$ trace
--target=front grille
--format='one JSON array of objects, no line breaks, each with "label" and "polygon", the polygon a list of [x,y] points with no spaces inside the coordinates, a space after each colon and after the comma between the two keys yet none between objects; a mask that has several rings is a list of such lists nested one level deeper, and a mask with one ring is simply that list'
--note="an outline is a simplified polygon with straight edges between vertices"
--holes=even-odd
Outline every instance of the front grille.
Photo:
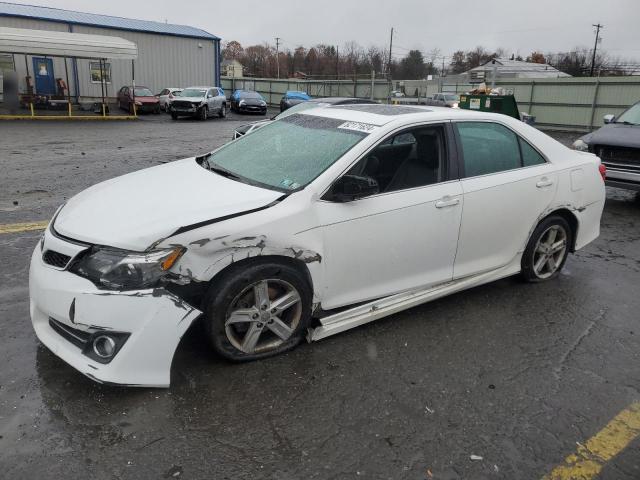
[{"label": "front grille", "polygon": [[603,145],[595,146],[595,152],[606,165],[621,166],[640,167],[640,149],[625,147],[616,147]]},{"label": "front grille", "polygon": [[172,102],[172,106],[175,108],[192,108],[192,103],[188,101],[181,101],[175,100]]},{"label": "front grille", "polygon": [[92,334],[88,332],[73,328],[58,321],[50,317],[49,318],[49,324],[54,331],[71,343],[81,349],[84,349],[90,340]]},{"label": "front grille", "polygon": [[68,264],[71,259],[71,257],[67,255],[51,250],[47,250],[43,256],[43,261],[47,264],[59,268],[65,268]]}]

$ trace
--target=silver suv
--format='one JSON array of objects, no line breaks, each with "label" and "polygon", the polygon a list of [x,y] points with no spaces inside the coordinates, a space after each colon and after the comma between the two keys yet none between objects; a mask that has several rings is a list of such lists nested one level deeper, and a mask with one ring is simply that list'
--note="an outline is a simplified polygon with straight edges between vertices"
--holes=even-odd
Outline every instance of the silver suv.
[{"label": "silver suv", "polygon": [[173,100],[170,106],[170,112],[173,119],[175,120],[182,116],[188,116],[204,120],[212,116],[217,115],[221,118],[225,118],[227,106],[226,99],[223,89],[219,87],[188,87],[183,90],[180,95]]}]

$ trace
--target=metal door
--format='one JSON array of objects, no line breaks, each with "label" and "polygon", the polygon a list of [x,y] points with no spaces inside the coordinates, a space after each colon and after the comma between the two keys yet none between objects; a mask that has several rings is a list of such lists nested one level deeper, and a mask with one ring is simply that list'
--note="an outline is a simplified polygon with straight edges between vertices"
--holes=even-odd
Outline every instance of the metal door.
[{"label": "metal door", "polygon": [[36,93],[42,95],[54,95],[56,92],[56,88],[53,67],[53,62],[51,58],[33,57],[33,63]]}]

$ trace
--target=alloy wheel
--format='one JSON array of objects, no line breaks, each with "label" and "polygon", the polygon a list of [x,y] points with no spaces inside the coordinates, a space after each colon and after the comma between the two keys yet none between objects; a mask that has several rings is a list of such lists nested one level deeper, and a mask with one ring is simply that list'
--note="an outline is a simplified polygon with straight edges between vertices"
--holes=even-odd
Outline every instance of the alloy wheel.
[{"label": "alloy wheel", "polygon": [[567,240],[568,236],[566,230],[560,225],[552,225],[544,231],[537,241],[533,257],[533,270],[536,276],[541,279],[545,279],[550,277],[558,270],[562,263],[567,250]]},{"label": "alloy wheel", "polygon": [[231,344],[237,349],[247,354],[266,352],[277,348],[291,338],[300,323],[302,312],[302,302],[300,294],[291,284],[280,279],[267,279],[253,283],[242,291],[231,303],[226,317],[225,326],[226,335]]}]

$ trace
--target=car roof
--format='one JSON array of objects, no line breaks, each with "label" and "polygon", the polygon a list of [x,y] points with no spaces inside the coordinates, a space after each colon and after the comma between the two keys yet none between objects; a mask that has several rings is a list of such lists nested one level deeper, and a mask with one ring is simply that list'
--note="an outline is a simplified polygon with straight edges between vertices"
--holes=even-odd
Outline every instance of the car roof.
[{"label": "car roof", "polygon": [[379,103],[374,100],[360,98],[350,97],[323,97],[321,98],[314,98],[308,101],[310,102],[319,103],[325,103],[333,105],[361,104],[374,104]]},{"label": "car roof", "polygon": [[188,87],[183,88],[186,89],[207,89],[216,88],[218,87],[208,86],[190,86]]},{"label": "car roof", "polygon": [[400,124],[405,123],[409,120],[418,122],[427,121],[466,120],[492,120],[512,125],[521,122],[503,114],[473,111],[464,109],[455,109],[443,107],[378,104],[356,104],[352,105],[335,105],[310,109],[300,112],[299,115],[307,115],[337,119],[381,126],[394,122]]}]

